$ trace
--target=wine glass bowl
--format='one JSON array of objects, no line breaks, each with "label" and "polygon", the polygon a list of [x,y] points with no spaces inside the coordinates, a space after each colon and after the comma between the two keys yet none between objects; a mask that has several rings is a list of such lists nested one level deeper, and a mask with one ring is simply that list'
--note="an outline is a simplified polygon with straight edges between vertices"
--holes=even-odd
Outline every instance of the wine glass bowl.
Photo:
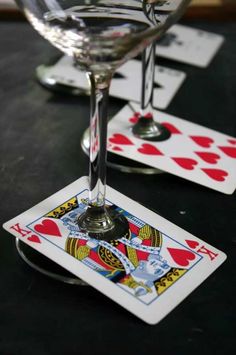
[{"label": "wine glass bowl", "polygon": [[93,238],[109,240],[129,235],[129,226],[125,216],[107,207],[105,203],[106,171],[107,114],[110,81],[115,70],[122,64],[142,51],[164,32],[181,15],[189,0],[93,0],[15,0],[24,12],[28,20],[41,35],[64,53],[74,58],[75,65],[87,72],[91,90],[90,142],[89,202],[86,211],[77,217],[78,228]]},{"label": "wine glass bowl", "polygon": [[39,33],[60,50],[69,55],[74,57],[78,65],[84,69],[96,71],[114,70],[119,66],[130,58],[135,56],[151,43],[154,38],[161,35],[165,30],[173,22],[175,17],[189,0],[171,0],[172,5],[169,11],[163,10],[163,1],[157,0],[126,0],[120,1],[108,0],[15,0],[23,10],[27,18],[33,26]]}]

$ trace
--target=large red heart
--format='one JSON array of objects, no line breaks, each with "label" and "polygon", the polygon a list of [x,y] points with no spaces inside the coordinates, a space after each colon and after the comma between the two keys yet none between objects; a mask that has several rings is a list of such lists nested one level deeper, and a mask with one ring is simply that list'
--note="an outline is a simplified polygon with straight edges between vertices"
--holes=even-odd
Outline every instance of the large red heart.
[{"label": "large red heart", "polygon": [[201,146],[206,148],[210,147],[213,142],[214,144],[214,140],[211,138],[203,136],[190,136],[191,139],[196,143]]},{"label": "large red heart", "polygon": [[194,260],[196,257],[196,255],[192,252],[188,250],[172,248],[167,248],[171,256],[176,263],[181,266],[184,267],[188,266],[190,261]]},{"label": "large red heart", "polygon": [[200,158],[208,163],[212,164],[216,164],[218,162],[216,161],[220,159],[220,156],[218,154],[210,152],[195,152]]},{"label": "large red heart", "polygon": [[199,242],[192,240],[185,240],[189,247],[193,249],[195,249],[199,244]]},{"label": "large red heart", "polygon": [[228,156],[232,158],[236,158],[236,147],[226,146],[219,146],[219,150],[220,149]]},{"label": "large red heart", "polygon": [[109,141],[112,143],[116,144],[129,145],[133,145],[132,141],[130,139],[123,135],[118,133],[114,133],[116,134],[113,134],[113,136],[109,138]]},{"label": "large red heart", "polygon": [[41,242],[38,236],[34,235],[32,235],[26,239],[30,240],[29,241],[36,243],[41,243]]},{"label": "large red heart", "polygon": [[208,169],[202,168],[201,170],[208,175],[208,176],[214,180],[219,181],[225,181],[225,177],[229,175],[228,174],[226,171],[219,169]]},{"label": "large red heart", "polygon": [[143,154],[148,155],[163,155],[163,153],[153,145],[146,143],[144,143],[139,149],[138,147],[138,151]]},{"label": "large red heart", "polygon": [[164,126],[167,130],[173,134],[181,134],[183,133],[179,130],[172,124],[168,122],[162,122],[161,125]]},{"label": "large red heart", "polygon": [[174,160],[178,165],[187,170],[193,170],[195,166],[196,165],[198,164],[197,161],[189,158],[175,157],[173,157],[172,160]]},{"label": "large red heart", "polygon": [[52,236],[61,237],[61,234],[59,229],[56,223],[53,221],[49,219],[44,219],[41,224],[38,224],[34,226],[35,231],[39,232],[40,233],[47,234]]}]

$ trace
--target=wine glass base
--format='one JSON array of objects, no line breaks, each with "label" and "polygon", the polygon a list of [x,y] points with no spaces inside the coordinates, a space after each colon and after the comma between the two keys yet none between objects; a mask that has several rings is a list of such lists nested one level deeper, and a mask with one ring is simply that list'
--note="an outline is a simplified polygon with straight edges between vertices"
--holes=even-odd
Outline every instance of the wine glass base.
[{"label": "wine glass base", "polygon": [[[163,171],[159,169],[150,167],[144,164],[138,162],[118,155],[113,153],[107,152],[107,165],[112,168],[126,173],[135,173],[152,175],[153,174],[158,174],[163,173]],[[87,129],[84,133],[81,140],[81,144],[82,148],[85,153],[85,154],[89,156],[89,129]]]},{"label": "wine glass base", "polygon": [[88,284],[82,280],[76,277],[66,270],[30,247],[26,244],[22,242],[16,237],[16,248],[18,253],[23,260],[25,262],[32,268],[37,271],[46,276],[58,281],[69,284],[81,286],[88,286]]},{"label": "wine glass base", "polygon": [[58,83],[56,79],[50,75],[50,70],[54,63],[51,65],[43,65],[45,64],[39,65],[36,69],[36,77],[40,84],[51,91],[68,95],[72,95],[76,96],[83,95],[90,95],[89,91],[88,91],[74,87],[68,84],[69,85]]},{"label": "wine glass base", "polygon": [[135,125],[133,127],[132,131],[135,137],[149,141],[155,142],[159,142],[167,140],[171,137],[171,134],[169,130],[164,126],[156,122],[152,121],[152,125],[151,126],[152,130],[150,130],[146,127],[141,124],[139,126],[139,122]]},{"label": "wine glass base", "polygon": [[79,216],[77,222],[81,230],[87,232],[90,237],[99,240],[109,241],[118,239],[123,237],[127,238],[129,234],[129,224],[127,219],[119,212],[115,210],[108,206],[104,207],[89,206],[85,212]]}]

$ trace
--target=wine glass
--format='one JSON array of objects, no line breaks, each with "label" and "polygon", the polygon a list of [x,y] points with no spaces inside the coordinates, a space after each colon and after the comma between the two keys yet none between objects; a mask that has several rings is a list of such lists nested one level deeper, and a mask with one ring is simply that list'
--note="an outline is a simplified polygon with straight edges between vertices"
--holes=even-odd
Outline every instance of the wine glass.
[{"label": "wine glass", "polygon": [[[155,41],[142,52],[142,80],[141,93],[140,108],[139,112],[133,112],[137,119],[131,130],[132,134],[136,137],[148,141],[153,141],[160,142],[169,139],[171,135],[170,131],[165,126],[154,120],[153,96],[154,90],[155,71],[156,53],[156,43]],[[109,164],[115,169],[131,173],[154,174],[158,174],[164,172],[159,169],[148,166],[139,162],[133,161],[131,165],[130,159],[119,156],[118,160],[120,164],[118,164],[110,159]]]},{"label": "wine glass", "polygon": [[[170,131],[164,126],[154,120],[153,116],[153,97],[155,73],[156,51],[156,41],[154,40],[148,47],[143,50],[142,54],[141,93],[140,108],[139,112],[134,112],[137,122],[133,125],[131,130],[132,134],[138,138],[150,141],[163,141],[169,139],[171,135]],[[123,172],[149,174],[158,174],[163,172],[156,168],[151,167],[141,163],[122,156],[113,154],[108,152],[108,158],[107,165]],[[147,11],[146,15],[147,15],[152,23],[156,24],[160,21],[166,21],[169,16],[173,14],[173,7],[178,5],[179,0],[171,3],[167,1],[159,2],[157,6],[158,8],[158,12],[154,18],[151,11]],[[82,138],[81,143],[83,149],[86,154],[89,154],[89,130],[86,130]],[[177,12],[171,17],[172,21],[168,21],[169,27],[180,18],[183,12],[181,8],[182,7],[176,8]],[[159,39],[165,33],[161,31],[156,38]],[[167,2],[171,6],[169,10],[166,4]],[[166,25],[165,31],[169,28]]]},{"label": "wine glass", "polygon": [[86,211],[78,217],[77,221],[79,228],[93,238],[108,240],[115,239],[127,235],[128,231],[128,223],[125,217],[121,214],[112,210],[105,206],[106,168],[107,109],[108,105],[109,88],[113,73],[117,68],[129,59],[135,56],[154,41],[174,20],[184,9],[189,0],[174,0],[166,2],[169,7],[168,16],[160,16],[159,10],[164,1],[156,0],[36,0],[18,0],[16,1],[23,10],[28,20],[41,35],[63,52],[73,57],[78,68],[86,71],[91,89],[90,147],[89,188],[89,202]]}]

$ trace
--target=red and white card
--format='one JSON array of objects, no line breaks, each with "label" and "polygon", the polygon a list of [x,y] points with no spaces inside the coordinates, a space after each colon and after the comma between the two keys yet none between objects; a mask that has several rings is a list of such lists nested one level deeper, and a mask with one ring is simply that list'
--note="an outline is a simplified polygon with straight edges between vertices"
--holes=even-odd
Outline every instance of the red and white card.
[{"label": "red and white card", "polygon": [[170,312],[227,259],[224,253],[198,238],[192,235],[151,211],[109,187],[107,187],[106,206],[124,215],[129,224],[129,231],[127,235],[108,242],[95,239],[81,231],[77,223],[77,217],[86,209],[88,201],[88,184],[87,177],[82,177],[32,208],[9,221],[4,224],[4,228],[11,234],[71,272],[126,309],[149,324],[156,324]]},{"label": "red and white card", "polygon": [[164,141],[159,142],[147,141],[135,137],[132,133],[132,125],[138,120],[139,105],[135,103],[129,103],[109,122],[108,129],[108,150],[111,152],[173,174],[226,194],[232,194],[236,187],[236,138],[221,133],[156,110],[152,112],[155,120],[165,126],[171,133],[171,137]]}]

